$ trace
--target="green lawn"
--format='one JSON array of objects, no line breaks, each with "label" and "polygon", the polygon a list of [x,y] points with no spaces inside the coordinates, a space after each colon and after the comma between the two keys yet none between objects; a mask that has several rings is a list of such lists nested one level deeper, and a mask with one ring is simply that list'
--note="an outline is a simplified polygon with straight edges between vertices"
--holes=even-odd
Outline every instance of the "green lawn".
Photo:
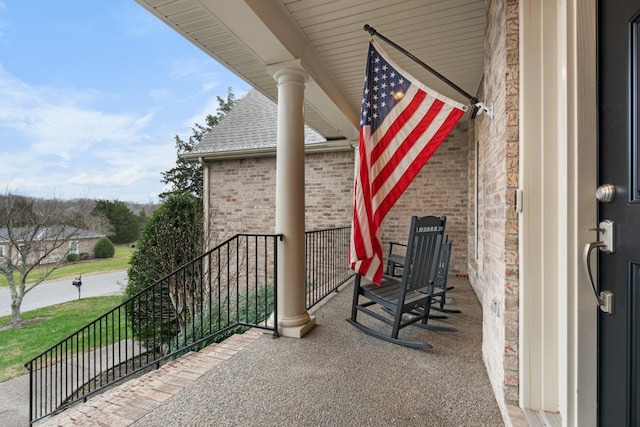
[{"label": "green lawn", "polygon": [[[24,364],[33,358],[118,305],[123,301],[121,296],[86,298],[22,313],[23,320],[42,318],[47,320],[41,321],[24,326],[18,329],[0,330],[0,382],[22,375],[27,374]],[[2,316],[0,320],[0,329],[10,323],[11,316]]]},{"label": "green lawn", "polygon": [[[55,270],[48,276],[46,280],[57,280],[77,277],[80,275],[86,275],[92,273],[100,273],[114,271],[125,270],[129,268],[129,262],[133,253],[134,249],[128,246],[115,246],[115,257],[103,259],[94,259],[73,263],[69,263]],[[0,286],[8,286],[7,280],[4,276],[0,276]],[[33,280],[27,282],[32,283],[38,276],[38,272],[36,269],[31,275]],[[17,282],[18,276],[14,275]]]}]

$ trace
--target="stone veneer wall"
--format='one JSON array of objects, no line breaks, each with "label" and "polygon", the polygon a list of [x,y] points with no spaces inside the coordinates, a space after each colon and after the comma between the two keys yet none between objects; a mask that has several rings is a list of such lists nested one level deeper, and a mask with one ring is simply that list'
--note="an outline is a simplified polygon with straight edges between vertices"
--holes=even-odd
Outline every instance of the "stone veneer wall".
[{"label": "stone veneer wall", "polygon": [[[466,273],[467,221],[467,123],[459,123],[439,148],[393,208],[383,223],[383,246],[387,252],[389,240],[403,242],[407,239],[410,215],[447,215],[447,234],[454,241],[450,273]],[[275,227],[275,156],[256,158],[207,161],[205,165],[209,171],[211,225],[212,241],[219,242],[240,232],[273,232]],[[307,154],[305,167],[306,209],[306,230],[313,230],[351,225],[355,150]]]},{"label": "stone veneer wall", "polygon": [[487,29],[485,37],[485,73],[480,95],[486,104],[494,106],[494,119],[481,115],[476,121],[476,136],[469,140],[469,168],[470,182],[474,180],[475,156],[478,156],[478,195],[472,194],[475,185],[470,185],[470,204],[469,217],[474,219],[477,202],[478,251],[476,260],[475,245],[475,222],[470,221],[469,232],[469,278],[483,306],[483,354],[489,377],[502,410],[506,414],[506,405],[517,405],[519,393],[518,331],[519,323],[518,218],[515,208],[515,191],[518,187],[519,165],[519,8],[517,0],[487,0]]}]

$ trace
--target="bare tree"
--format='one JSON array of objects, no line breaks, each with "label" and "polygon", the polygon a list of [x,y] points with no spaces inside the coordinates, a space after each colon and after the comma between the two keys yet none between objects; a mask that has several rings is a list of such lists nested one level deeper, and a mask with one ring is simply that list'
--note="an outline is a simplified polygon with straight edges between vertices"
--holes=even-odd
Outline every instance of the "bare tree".
[{"label": "bare tree", "polygon": [[82,207],[70,209],[61,199],[32,199],[8,193],[0,199],[0,272],[7,280],[11,294],[12,326],[17,327],[21,325],[21,306],[24,296],[48,278],[50,274],[64,263],[72,242],[85,231],[81,228],[88,213],[83,211]]}]

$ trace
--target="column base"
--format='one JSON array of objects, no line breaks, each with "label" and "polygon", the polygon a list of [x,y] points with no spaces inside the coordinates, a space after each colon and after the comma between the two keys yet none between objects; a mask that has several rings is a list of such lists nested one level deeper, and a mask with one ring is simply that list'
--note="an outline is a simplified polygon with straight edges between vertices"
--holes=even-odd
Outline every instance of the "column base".
[{"label": "column base", "polygon": [[[296,338],[301,338],[309,332],[316,324],[316,316],[311,316],[305,313],[306,320],[304,323],[300,323],[286,326],[282,325],[283,321],[279,322],[278,333],[280,336]],[[272,313],[267,322],[267,325],[271,327],[274,325],[274,317]]]},{"label": "column base", "polygon": [[296,338],[301,338],[309,332],[316,324],[316,316],[309,316],[309,319],[307,323],[301,325],[291,326],[279,326],[278,331],[280,336]]}]

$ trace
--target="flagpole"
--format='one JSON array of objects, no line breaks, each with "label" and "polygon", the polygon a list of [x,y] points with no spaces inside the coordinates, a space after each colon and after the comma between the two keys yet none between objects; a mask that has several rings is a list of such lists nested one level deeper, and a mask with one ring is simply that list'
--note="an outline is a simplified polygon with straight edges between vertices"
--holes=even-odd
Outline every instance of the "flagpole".
[{"label": "flagpole", "polygon": [[471,95],[431,67],[409,52],[397,44],[376,31],[374,28],[367,24],[364,25],[364,30],[368,32],[373,36],[377,36],[378,37],[398,50],[420,65],[449,86],[468,99],[472,107],[471,118],[474,119],[479,108],[477,105],[479,101],[476,97]]}]

